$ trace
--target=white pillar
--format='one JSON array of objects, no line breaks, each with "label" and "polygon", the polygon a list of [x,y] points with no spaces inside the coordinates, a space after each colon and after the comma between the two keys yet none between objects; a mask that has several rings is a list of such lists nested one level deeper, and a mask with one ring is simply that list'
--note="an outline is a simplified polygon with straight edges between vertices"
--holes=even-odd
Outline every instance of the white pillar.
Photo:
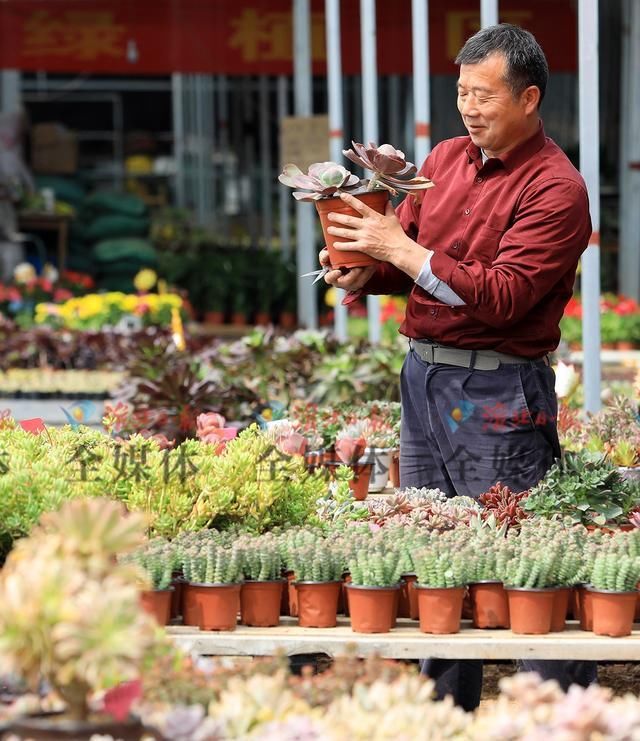
[{"label": "white pillar", "polygon": [[[285,187],[278,188],[279,208],[279,227],[281,247],[281,256],[282,260],[288,262],[290,258],[291,254],[290,221],[290,213],[291,193]],[[277,81],[277,95],[278,117],[279,121],[289,115],[288,96],[288,78],[282,74]]]},{"label": "white pillar", "polygon": [[[343,159],[342,151],[344,142],[343,121],[343,99],[341,53],[340,0],[325,0],[325,7],[328,104],[330,153],[330,159],[337,163],[341,163]],[[342,300],[346,294],[343,289],[335,288],[336,294],[336,303],[334,311],[334,330],[337,337],[340,341],[346,341],[348,337],[347,307],[342,305]]]},{"label": "white pillar", "polygon": [[[377,63],[376,44],[376,0],[360,0],[362,85],[363,123],[363,140],[365,144],[372,142],[380,145],[378,127]],[[381,337],[380,314],[380,304],[378,296],[367,296],[368,321],[369,329],[369,340],[373,343],[379,342]]]},{"label": "white pillar", "polygon": [[21,91],[20,87],[21,81],[21,75],[19,70],[4,69],[0,71],[0,109],[4,112],[10,112],[17,111],[21,106]]},{"label": "white pillar", "polygon": [[498,24],[499,20],[498,5],[498,0],[481,0],[481,28]]},{"label": "white pillar", "polygon": [[619,220],[620,225],[618,270],[620,293],[640,301],[640,207],[640,135],[640,67],[640,3],[636,0],[623,0],[622,13],[621,115],[620,161],[620,187]]},{"label": "white pillar", "polygon": [[[298,316],[300,325],[310,328],[317,328],[316,288],[310,282],[308,278],[300,278],[302,274],[313,271],[317,264],[317,252],[315,242],[315,226],[316,212],[311,203],[296,202],[298,297]],[[293,0],[294,42],[294,109],[297,116],[312,116],[312,77],[311,54],[310,13],[310,0]]]},{"label": "white pillar", "polygon": [[599,155],[599,112],[598,108],[599,92],[598,57],[598,0],[579,0],[578,25],[579,47],[579,123],[580,169],[588,189],[593,233],[589,245],[582,258],[581,288],[583,308],[583,342],[584,358],[583,362],[584,404],[585,411],[596,412],[600,407],[601,366],[600,361],[600,252],[599,244],[600,214]]},{"label": "white pillar", "polygon": [[412,0],[412,42],[413,64],[413,84],[415,139],[414,159],[416,166],[420,167],[430,151],[431,145],[430,104],[430,88],[428,0]]}]

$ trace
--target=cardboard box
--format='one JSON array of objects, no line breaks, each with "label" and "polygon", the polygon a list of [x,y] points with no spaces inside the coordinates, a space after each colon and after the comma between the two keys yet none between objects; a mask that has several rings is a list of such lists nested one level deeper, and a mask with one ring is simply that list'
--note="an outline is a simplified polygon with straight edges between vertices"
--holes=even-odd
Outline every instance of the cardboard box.
[{"label": "cardboard box", "polygon": [[75,133],[58,123],[42,123],[31,126],[31,166],[34,173],[49,174],[72,174],[76,172],[78,167],[78,147]]}]

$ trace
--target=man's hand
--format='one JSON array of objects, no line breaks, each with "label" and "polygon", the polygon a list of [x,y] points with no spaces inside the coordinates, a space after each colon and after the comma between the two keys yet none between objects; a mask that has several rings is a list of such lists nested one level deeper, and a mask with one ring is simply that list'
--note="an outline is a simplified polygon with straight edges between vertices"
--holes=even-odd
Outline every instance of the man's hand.
[{"label": "man's hand", "polygon": [[[369,280],[376,270],[376,266],[346,268],[331,270],[325,274],[324,279],[327,284],[341,288],[350,291],[355,291],[361,289]],[[330,267],[330,263],[328,250],[325,247],[319,254],[319,258],[320,264],[324,267]]]}]

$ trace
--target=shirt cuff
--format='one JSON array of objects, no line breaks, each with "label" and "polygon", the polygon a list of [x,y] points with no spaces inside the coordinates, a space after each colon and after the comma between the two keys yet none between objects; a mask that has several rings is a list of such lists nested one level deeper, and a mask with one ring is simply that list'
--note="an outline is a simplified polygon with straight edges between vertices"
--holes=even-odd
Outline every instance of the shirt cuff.
[{"label": "shirt cuff", "polygon": [[433,295],[437,289],[441,281],[432,271],[431,266],[431,260],[434,254],[432,251],[426,258],[418,275],[415,280],[415,283],[429,293]]}]

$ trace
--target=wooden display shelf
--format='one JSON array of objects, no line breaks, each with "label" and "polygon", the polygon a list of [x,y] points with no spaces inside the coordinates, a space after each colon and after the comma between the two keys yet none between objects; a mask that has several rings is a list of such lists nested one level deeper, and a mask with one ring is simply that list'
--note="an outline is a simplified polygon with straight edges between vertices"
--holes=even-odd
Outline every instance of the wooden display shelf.
[{"label": "wooden display shelf", "polygon": [[270,628],[251,628],[239,625],[233,632],[209,632],[186,626],[169,626],[166,631],[184,651],[204,656],[265,656],[283,652],[289,655],[311,653],[321,653],[335,656],[355,653],[359,657],[374,655],[395,659],[443,658],[456,659],[540,659],[614,661],[640,661],[640,625],[636,625],[632,636],[621,638],[603,637],[579,630],[575,622],[569,622],[566,631],[539,636],[516,635],[507,630],[482,630],[470,628],[470,621],[464,621],[461,632],[450,635],[428,635],[420,632],[416,621],[400,619],[397,628],[386,634],[359,634],[352,632],[348,618],[338,618],[338,627],[329,629],[299,628],[293,618],[281,618],[281,626]]}]

